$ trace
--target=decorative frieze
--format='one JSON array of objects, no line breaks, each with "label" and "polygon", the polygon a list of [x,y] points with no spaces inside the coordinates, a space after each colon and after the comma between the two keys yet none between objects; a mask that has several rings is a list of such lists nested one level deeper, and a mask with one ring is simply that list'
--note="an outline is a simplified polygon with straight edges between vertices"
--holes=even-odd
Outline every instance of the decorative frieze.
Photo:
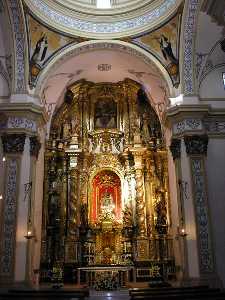
[{"label": "decorative frieze", "polygon": [[204,162],[202,158],[191,158],[191,165],[193,180],[193,185],[195,206],[197,226],[199,246],[200,270],[201,274],[202,273],[214,272],[214,263],[211,242],[210,226],[209,221],[207,200],[206,187],[204,172]]},{"label": "decorative frieze", "polygon": [[185,136],[184,139],[185,144],[186,148],[186,151],[188,155],[207,155],[208,140],[208,136],[206,135],[194,135],[192,136]]},{"label": "decorative frieze", "polygon": [[179,139],[174,139],[176,138],[172,139],[170,147],[170,150],[172,154],[173,158],[173,160],[178,159],[181,157],[181,140]]},{"label": "decorative frieze", "polygon": [[205,120],[204,122],[204,126],[208,133],[215,134],[224,134],[225,132],[225,120],[217,120],[214,119],[210,120]]},{"label": "decorative frieze", "polygon": [[19,154],[23,152],[24,151],[24,147],[26,136],[25,134],[7,134],[0,137],[2,138],[3,150],[4,153],[13,154]]},{"label": "decorative frieze", "polygon": [[2,253],[1,258],[0,273],[2,277],[10,277],[13,275],[14,265],[15,238],[16,216],[16,197],[17,193],[16,184],[17,179],[18,167],[16,159],[11,159],[8,163],[7,181],[6,188],[4,207],[3,225],[2,238],[2,247],[1,251]]},{"label": "decorative frieze", "polygon": [[189,119],[185,119],[179,122],[174,124],[173,126],[173,130],[174,134],[181,134],[187,131],[191,131],[202,130],[203,128],[202,121],[200,119],[188,118]]},{"label": "decorative frieze", "polygon": [[8,117],[4,114],[1,114],[0,119],[0,129],[23,129],[35,132],[37,131],[37,125],[35,121],[24,117],[13,116]]},{"label": "decorative frieze", "polygon": [[27,118],[21,117],[9,117],[8,120],[8,128],[16,128],[27,129],[35,132],[37,129],[37,127],[36,122]]},{"label": "decorative frieze", "polygon": [[30,140],[30,154],[31,156],[35,156],[37,159],[40,150],[41,148],[41,144],[37,137],[35,136],[29,138]]}]

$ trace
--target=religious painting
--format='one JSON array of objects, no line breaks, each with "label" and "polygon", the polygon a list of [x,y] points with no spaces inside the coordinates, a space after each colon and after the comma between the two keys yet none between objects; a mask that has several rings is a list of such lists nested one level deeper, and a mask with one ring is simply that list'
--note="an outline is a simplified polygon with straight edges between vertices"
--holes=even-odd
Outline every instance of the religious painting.
[{"label": "religious painting", "polygon": [[163,64],[170,76],[175,87],[179,85],[180,80],[179,73],[179,40],[181,19],[181,15],[177,14],[176,16],[172,18],[169,22],[160,28],[152,32],[147,33],[132,40],[133,43],[141,47],[150,52]]},{"label": "religious painting", "polygon": [[76,39],[57,33],[50,29],[40,23],[29,14],[26,14],[26,21],[28,36],[28,42],[30,74],[30,87],[35,86],[36,79],[42,69],[53,56],[57,52],[61,49],[74,42],[76,42]]},{"label": "religious painting", "polygon": [[92,186],[91,188],[92,192],[90,206],[89,211],[89,215],[91,223],[112,223],[121,220],[121,184],[120,179],[117,174],[109,170],[105,170],[98,173],[94,178],[92,182]]},{"label": "religious painting", "polygon": [[105,98],[107,99],[100,99],[95,103],[94,112],[94,125],[95,129],[108,129],[117,128],[117,106],[116,102],[112,99],[111,98],[109,99]]}]

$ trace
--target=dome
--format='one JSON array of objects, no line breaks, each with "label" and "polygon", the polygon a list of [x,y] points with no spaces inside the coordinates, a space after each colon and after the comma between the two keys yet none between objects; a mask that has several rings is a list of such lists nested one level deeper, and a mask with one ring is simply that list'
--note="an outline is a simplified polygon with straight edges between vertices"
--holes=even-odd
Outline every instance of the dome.
[{"label": "dome", "polygon": [[110,4],[110,8],[102,9],[97,7],[97,0],[80,0],[76,1],[70,0],[58,0],[54,1],[46,0],[24,0],[34,15],[45,23],[61,32],[69,34],[73,36],[80,36],[90,38],[99,38],[103,39],[123,37],[133,36],[141,33],[147,30],[155,28],[168,19],[177,9],[181,1],[179,0],[123,0],[111,0]]}]

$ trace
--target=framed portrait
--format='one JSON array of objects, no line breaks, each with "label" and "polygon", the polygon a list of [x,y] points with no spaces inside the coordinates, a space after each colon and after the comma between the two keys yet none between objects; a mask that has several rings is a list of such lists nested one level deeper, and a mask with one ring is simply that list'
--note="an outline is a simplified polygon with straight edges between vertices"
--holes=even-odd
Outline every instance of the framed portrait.
[{"label": "framed portrait", "polygon": [[112,99],[100,99],[95,103],[94,110],[94,125],[95,129],[112,129],[117,128],[117,103]]}]

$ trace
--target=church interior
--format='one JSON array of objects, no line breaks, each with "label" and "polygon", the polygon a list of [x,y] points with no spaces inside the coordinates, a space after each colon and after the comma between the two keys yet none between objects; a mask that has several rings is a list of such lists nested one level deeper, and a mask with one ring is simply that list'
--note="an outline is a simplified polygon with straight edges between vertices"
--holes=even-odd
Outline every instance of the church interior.
[{"label": "church interior", "polygon": [[[131,299],[153,299],[151,288],[156,288],[159,293],[172,293],[172,289],[196,288],[200,294],[215,292],[210,299],[225,299],[225,267],[224,260],[225,238],[225,60],[225,1],[216,0],[0,0],[0,230],[0,299],[2,289],[28,289],[37,291],[53,287],[60,293],[69,287],[74,298],[81,299],[88,296],[89,290],[100,291],[129,291]],[[72,300],[72,294],[62,295]],[[33,295],[21,294],[25,299]]]}]

